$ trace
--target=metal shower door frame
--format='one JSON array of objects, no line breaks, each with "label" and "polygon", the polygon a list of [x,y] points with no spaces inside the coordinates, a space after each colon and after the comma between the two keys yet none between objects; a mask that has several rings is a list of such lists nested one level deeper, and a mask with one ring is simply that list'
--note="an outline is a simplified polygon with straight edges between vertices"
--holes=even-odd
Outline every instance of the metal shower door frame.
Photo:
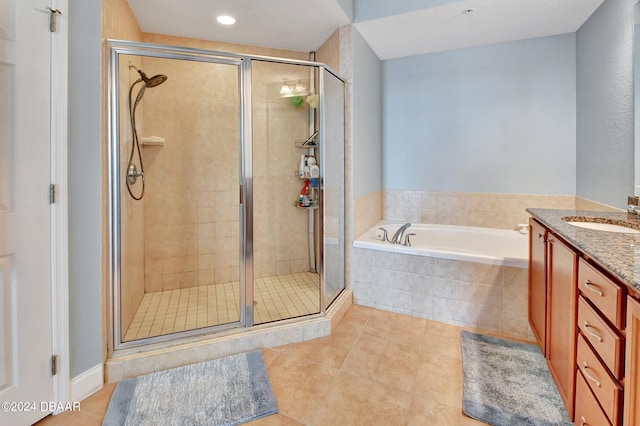
[{"label": "metal shower door frame", "polygon": [[[254,55],[250,55],[157,44],[108,39],[106,43],[109,55],[107,86],[108,94],[108,114],[107,123],[108,139],[109,263],[109,345],[108,354],[135,352],[142,346],[149,349],[164,348],[181,341],[191,341],[205,334],[239,328],[247,328],[254,325],[253,301],[254,296],[253,245],[253,207],[252,92],[252,60],[317,67],[319,71],[318,92],[320,96],[319,143],[324,146],[323,93],[323,69],[329,72],[344,83],[344,79],[329,67],[322,63]],[[121,329],[120,308],[121,284],[120,187],[122,175],[120,168],[119,75],[119,55],[130,55],[234,65],[238,67],[239,107],[238,116],[239,188],[240,254],[239,277],[240,294],[239,321],[230,323],[124,342]],[[324,292],[324,269],[323,244],[320,243],[317,270],[319,276],[320,298],[319,303],[320,313],[311,316],[323,316],[327,308]],[[324,205],[320,204],[319,215],[320,240],[322,242]],[[321,175],[320,184],[321,201],[323,197],[323,180]],[[306,316],[283,321],[299,321],[311,317]]]}]

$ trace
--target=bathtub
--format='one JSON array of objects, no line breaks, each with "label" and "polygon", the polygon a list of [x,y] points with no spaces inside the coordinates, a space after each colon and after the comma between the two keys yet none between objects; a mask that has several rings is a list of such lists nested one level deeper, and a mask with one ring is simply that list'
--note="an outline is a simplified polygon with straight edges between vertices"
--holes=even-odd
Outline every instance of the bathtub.
[{"label": "bathtub", "polygon": [[527,321],[528,301],[528,237],[525,224],[522,231],[458,226],[426,224],[412,224],[404,234],[415,233],[410,239],[411,247],[382,241],[383,232],[379,228],[386,229],[389,240],[403,223],[396,222],[380,222],[354,241],[351,256],[350,289],[357,304],[441,322],[495,332],[505,335],[528,340],[534,340]]},{"label": "bathtub", "polygon": [[427,224],[413,224],[405,231],[404,235],[416,233],[410,236],[411,247],[382,241],[385,228],[389,241],[402,224],[394,222],[379,222],[353,242],[354,247],[391,252],[455,260],[523,268],[528,267],[528,233],[525,228],[520,231],[488,228],[447,225]]}]

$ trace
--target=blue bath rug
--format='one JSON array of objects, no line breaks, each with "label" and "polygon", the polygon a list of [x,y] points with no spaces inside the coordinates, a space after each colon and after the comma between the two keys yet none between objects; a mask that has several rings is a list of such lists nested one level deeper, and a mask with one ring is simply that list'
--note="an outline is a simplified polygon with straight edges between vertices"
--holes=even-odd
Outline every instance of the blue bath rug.
[{"label": "blue bath rug", "polygon": [[511,341],[466,331],[461,331],[463,378],[463,411],[471,418],[496,426],[557,426],[572,425],[554,382],[550,374],[544,357],[537,346],[529,344]]},{"label": "blue bath rug", "polygon": [[113,393],[102,426],[145,425],[205,425],[209,426],[236,425],[277,413],[277,404],[267,374],[266,368],[260,350],[249,352],[205,362],[186,366],[121,381],[117,385]]}]

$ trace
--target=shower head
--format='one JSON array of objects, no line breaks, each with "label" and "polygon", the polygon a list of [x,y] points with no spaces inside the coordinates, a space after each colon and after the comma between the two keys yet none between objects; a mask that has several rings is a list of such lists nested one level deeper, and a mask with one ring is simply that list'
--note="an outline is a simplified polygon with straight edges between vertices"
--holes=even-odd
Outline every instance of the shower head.
[{"label": "shower head", "polygon": [[140,70],[138,70],[138,71],[145,83],[146,87],[151,88],[155,87],[163,83],[167,80],[167,76],[165,75],[156,75],[149,78]]},{"label": "shower head", "polygon": [[152,88],[157,86],[163,83],[167,80],[167,75],[156,75],[149,78],[144,72],[137,67],[131,63],[129,63],[129,67],[135,69],[140,75],[142,80],[147,88]]}]

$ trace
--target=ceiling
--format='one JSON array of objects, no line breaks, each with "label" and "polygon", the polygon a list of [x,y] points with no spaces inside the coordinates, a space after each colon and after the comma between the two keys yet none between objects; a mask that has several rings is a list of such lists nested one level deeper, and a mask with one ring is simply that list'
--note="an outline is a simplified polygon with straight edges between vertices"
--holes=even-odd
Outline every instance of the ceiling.
[{"label": "ceiling", "polygon": [[[381,60],[439,51],[575,32],[601,4],[605,0],[465,0],[450,2],[405,13],[357,22],[355,26]],[[128,0],[142,31],[188,37],[286,49],[306,52],[316,50],[339,27],[351,22],[337,0],[180,0]],[[229,14],[238,19],[234,26],[224,26],[216,22],[216,15]],[[467,14],[463,11],[473,8],[473,13]]]},{"label": "ceiling", "polygon": [[[134,14],[142,31],[201,39],[212,40],[277,48],[306,52],[316,50],[339,27],[350,23],[349,19],[336,0],[150,0],[128,0]],[[216,17],[222,14],[230,15],[236,18],[236,23],[232,26],[225,26],[216,22]]]}]

